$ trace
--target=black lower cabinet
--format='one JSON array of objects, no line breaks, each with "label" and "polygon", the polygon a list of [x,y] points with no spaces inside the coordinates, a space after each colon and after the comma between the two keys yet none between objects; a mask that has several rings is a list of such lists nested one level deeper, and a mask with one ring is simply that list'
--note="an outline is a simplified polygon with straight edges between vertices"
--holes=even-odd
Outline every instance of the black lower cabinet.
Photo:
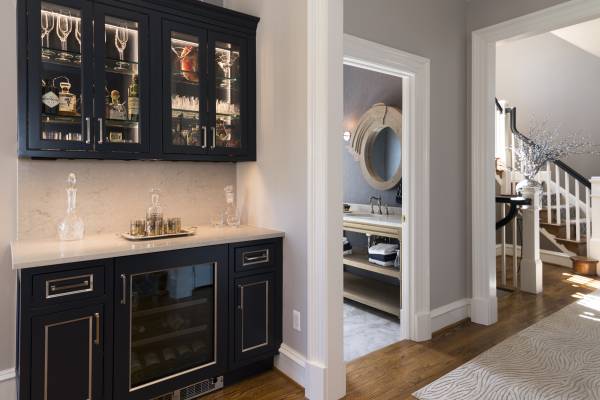
[{"label": "black lower cabinet", "polygon": [[28,269],[19,272],[18,299],[18,400],[110,400],[191,399],[269,368],[281,342],[281,239],[203,247]]},{"label": "black lower cabinet", "polygon": [[274,349],[274,300],[275,282],[273,272],[236,280],[236,296],[237,304],[234,330],[235,334],[235,361],[243,363]]},{"label": "black lower cabinet", "polygon": [[103,339],[101,335],[104,312],[102,304],[33,318],[32,325],[32,398],[50,400],[77,399],[102,399],[103,389]]}]

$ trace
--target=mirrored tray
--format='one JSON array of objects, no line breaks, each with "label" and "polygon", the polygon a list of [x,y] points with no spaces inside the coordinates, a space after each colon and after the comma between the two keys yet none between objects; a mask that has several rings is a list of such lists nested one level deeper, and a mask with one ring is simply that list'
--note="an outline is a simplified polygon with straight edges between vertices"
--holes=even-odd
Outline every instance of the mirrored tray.
[{"label": "mirrored tray", "polygon": [[153,240],[166,238],[170,238],[186,236],[195,235],[195,228],[182,228],[180,232],[176,233],[172,233],[159,235],[149,236],[135,236],[128,233],[121,233],[121,237],[122,237],[128,240],[134,241]]}]

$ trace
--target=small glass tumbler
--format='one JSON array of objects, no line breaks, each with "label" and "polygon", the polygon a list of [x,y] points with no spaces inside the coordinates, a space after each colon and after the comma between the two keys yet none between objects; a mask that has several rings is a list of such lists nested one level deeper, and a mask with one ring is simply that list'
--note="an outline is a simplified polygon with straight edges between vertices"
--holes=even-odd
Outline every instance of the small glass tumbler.
[{"label": "small glass tumbler", "polygon": [[132,220],[130,223],[130,235],[135,236],[144,236],[145,234],[145,221],[143,220]]},{"label": "small glass tumbler", "polygon": [[223,227],[225,222],[224,217],[224,213],[222,212],[215,212],[210,218],[210,225],[213,227]]}]

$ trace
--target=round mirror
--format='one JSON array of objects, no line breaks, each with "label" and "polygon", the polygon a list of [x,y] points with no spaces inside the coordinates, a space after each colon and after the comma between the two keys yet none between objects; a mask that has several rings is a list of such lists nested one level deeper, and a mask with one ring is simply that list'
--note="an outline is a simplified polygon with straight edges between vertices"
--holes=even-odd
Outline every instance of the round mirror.
[{"label": "round mirror", "polygon": [[354,139],[360,150],[356,152],[360,161],[362,173],[369,185],[378,190],[389,190],[398,185],[402,176],[402,113],[396,108],[377,103],[362,117],[356,132],[358,133]]},{"label": "round mirror", "polygon": [[383,182],[388,181],[394,177],[401,165],[401,146],[400,139],[393,129],[389,127],[385,127],[376,133],[370,149],[367,150],[370,154],[369,158],[371,163],[371,170],[377,179]]}]

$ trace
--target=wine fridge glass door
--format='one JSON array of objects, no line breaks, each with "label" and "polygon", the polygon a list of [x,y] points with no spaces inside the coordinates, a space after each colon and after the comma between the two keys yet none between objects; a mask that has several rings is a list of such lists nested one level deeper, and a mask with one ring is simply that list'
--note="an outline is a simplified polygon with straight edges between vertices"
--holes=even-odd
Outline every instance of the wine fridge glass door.
[{"label": "wine fridge glass door", "polygon": [[28,147],[32,149],[73,150],[83,150],[92,148],[92,104],[91,100],[92,86],[91,9],[88,2],[64,0],[33,2],[28,3],[35,8],[28,14],[31,41],[29,47],[29,102]]},{"label": "wine fridge glass door", "polygon": [[216,273],[216,263],[205,263],[174,268],[146,273],[132,274],[130,278],[129,303],[131,319],[130,344],[130,391],[134,391],[177,376],[214,365],[216,361]]}]

